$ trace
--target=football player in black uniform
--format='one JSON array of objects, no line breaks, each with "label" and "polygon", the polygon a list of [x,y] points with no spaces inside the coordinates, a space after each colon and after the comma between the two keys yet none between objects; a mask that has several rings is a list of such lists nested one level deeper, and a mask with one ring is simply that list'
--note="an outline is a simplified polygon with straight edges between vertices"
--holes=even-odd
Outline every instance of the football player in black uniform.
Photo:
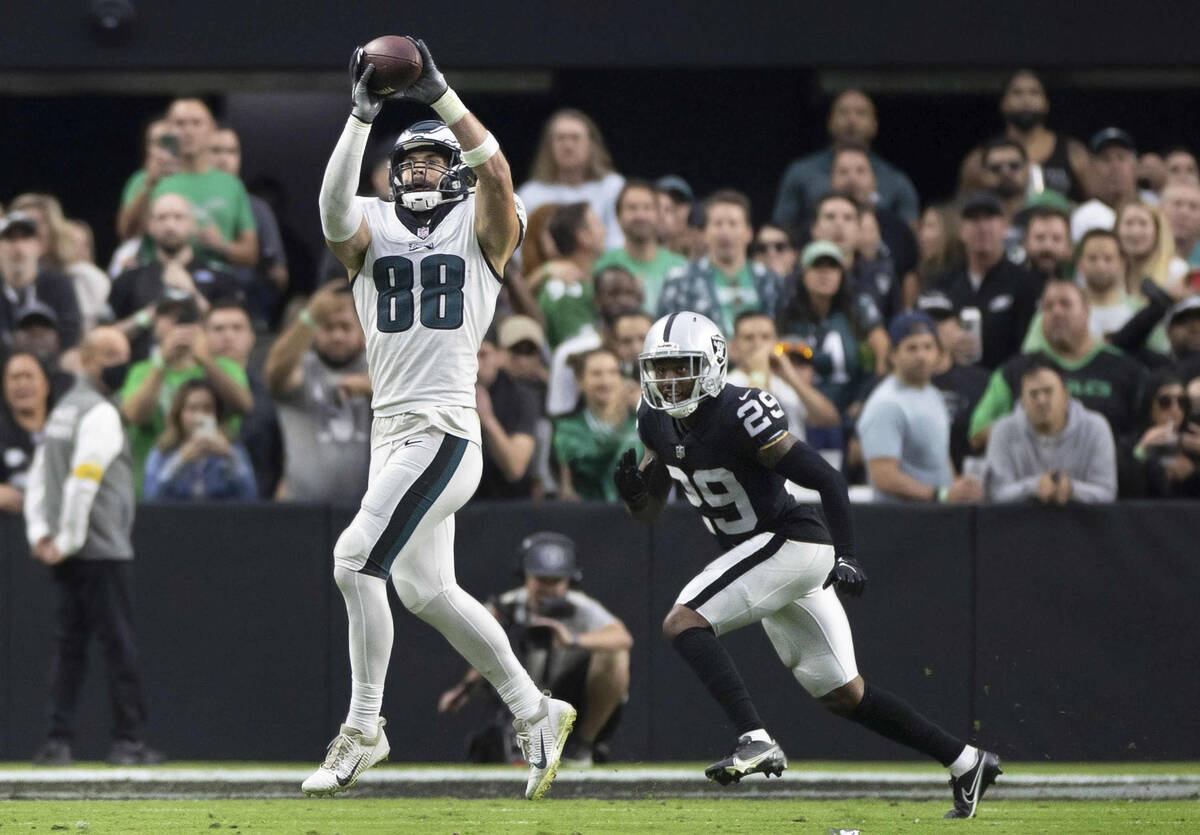
[{"label": "football player in black uniform", "polygon": [[[717,636],[759,621],[784,664],[790,668],[801,685],[833,712],[934,758],[950,769],[955,806],[945,817],[973,817],[980,797],[1001,771],[998,755],[977,749],[947,733],[893,694],[863,680],[857,670],[849,624],[834,589],[859,597],[868,579],[855,558],[847,489],[843,478],[816,451],[787,432],[787,417],[771,393],[726,383],[726,341],[716,326],[698,313],[682,312],[661,318],[649,331],[640,360],[643,400],[638,413],[639,432],[647,453],[639,465],[632,449],[626,452],[613,477],[633,517],[648,523],[658,516],[674,479],[725,551],[684,587],[663,624],[664,633],[726,713],[740,736],[730,755],[705,769],[707,777],[725,785],[753,772],[780,775],[787,765],[785,754],[766,731],[737,668]],[[819,492],[828,528],[813,509],[801,505],[785,490],[786,479]]]}]

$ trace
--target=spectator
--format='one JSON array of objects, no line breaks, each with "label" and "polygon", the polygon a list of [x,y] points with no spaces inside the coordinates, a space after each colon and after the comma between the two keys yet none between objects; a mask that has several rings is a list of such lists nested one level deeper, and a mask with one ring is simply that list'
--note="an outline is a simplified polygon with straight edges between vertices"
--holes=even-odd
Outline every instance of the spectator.
[{"label": "spectator", "polygon": [[[579,708],[576,726],[564,752],[564,763],[586,766],[609,760],[606,742],[615,729],[624,702],[628,699],[630,676],[629,653],[633,640],[624,624],[595,599],[570,586],[581,581],[574,542],[563,534],[539,531],[523,540],[518,553],[525,584],[504,593],[488,605],[504,627],[522,663],[539,685]],[[489,730],[490,745],[477,737],[471,744],[471,760],[478,762],[510,762],[509,751],[516,749],[512,742],[500,747],[495,741],[511,736],[510,716],[492,690],[494,707],[501,714]],[[471,669],[459,684],[439,697],[438,713],[457,713],[486,682],[480,673]]]},{"label": "spectator", "polygon": [[960,213],[960,236],[966,252],[966,266],[945,273],[934,280],[933,287],[948,296],[959,311],[975,307],[980,313],[981,331],[981,365],[992,370],[1018,351],[1034,314],[1037,297],[1037,280],[1032,273],[1006,259],[1004,253],[1004,238],[1006,227],[1002,205],[993,194],[982,192],[964,199]]},{"label": "spectator", "polygon": [[1197,159],[1190,149],[1179,146],[1170,149],[1165,153],[1163,158],[1166,177],[1164,185],[1174,183],[1184,183],[1196,185],[1200,185],[1200,166],[1198,166]]},{"label": "spectator", "polygon": [[180,137],[175,132],[170,119],[165,115],[148,122],[143,132],[143,167],[129,177],[123,188],[116,226],[118,235],[122,240],[129,241],[141,235],[145,228],[145,220],[151,196],[160,181],[166,177],[178,172],[180,168]]},{"label": "spectator", "polygon": [[837,150],[834,155],[831,172],[831,192],[849,194],[863,209],[872,211],[879,228],[879,236],[884,245],[885,256],[890,259],[896,275],[902,277],[913,271],[917,262],[917,246],[910,223],[891,210],[879,205],[875,176],[868,153],[858,148],[846,147]]},{"label": "spectator", "polygon": [[[831,189],[830,177],[835,149],[846,147],[868,149],[877,134],[878,126],[874,104],[868,96],[857,90],[847,90],[838,95],[832,103],[827,127],[832,142],[831,146],[791,163],[782,177],[773,214],[773,222],[786,229],[795,230],[807,224],[816,208],[817,199]],[[906,174],[871,151],[869,159],[877,181],[878,205],[896,213],[907,222],[916,222],[919,210],[919,201],[916,190]]]},{"label": "spectator", "polygon": [[244,371],[231,359],[212,356],[194,301],[190,299],[165,300],[157,305],[154,317],[154,330],[157,346],[148,358],[134,363],[120,391],[121,412],[128,422],[133,456],[135,487],[141,496],[146,458],[164,430],[167,412],[180,386],[189,379],[206,378],[211,382],[223,402],[226,414],[231,415],[229,426],[221,429],[235,436],[240,430],[241,416],[252,412],[253,403]]},{"label": "spectator", "polygon": [[319,289],[289,328],[274,343],[267,358],[264,374],[269,392],[275,398],[284,441],[284,472],[279,497],[294,501],[348,503],[365,491],[369,468],[372,390],[364,351],[365,341],[348,283],[338,280]]},{"label": "spectator", "polygon": [[50,194],[28,193],[15,197],[9,207],[10,211],[24,213],[35,222],[43,253],[40,265],[42,269],[67,275],[71,280],[81,312],[82,331],[90,330],[106,312],[105,303],[110,282],[104,272],[90,262],[90,256],[79,255],[74,232],[65,217],[59,200]]},{"label": "spectator", "polygon": [[730,333],[737,314],[745,310],[762,311],[774,316],[782,282],[780,277],[747,258],[748,247],[753,237],[749,200],[743,193],[723,188],[712,194],[704,204],[704,238],[708,255],[671,270],[667,275],[659,300],[657,313],[659,317],[684,310],[696,312],[708,317],[726,333]]},{"label": "spectator", "polygon": [[42,269],[39,264],[43,253],[43,245],[37,234],[37,225],[30,216],[14,211],[0,222],[0,276],[3,280],[3,286],[0,290],[0,331],[6,343],[11,343],[11,333],[15,325],[16,311],[38,301],[53,310],[57,318],[61,343],[64,349],[72,348],[78,343],[81,332],[81,315],[71,279],[60,273]]},{"label": "spectator", "polygon": [[1131,136],[1121,128],[1109,127],[1096,133],[1090,140],[1091,159],[1090,190],[1094,198],[1076,208],[1071,218],[1072,239],[1077,242],[1091,228],[1112,229],[1116,218],[1116,211],[1123,203],[1137,198],[1136,168],[1137,164],[1136,146]]},{"label": "spectator", "polygon": [[[1025,221],[1025,235],[1023,245],[1026,257],[1025,266],[1035,277],[1040,287],[1049,279],[1067,277],[1073,256],[1069,216],[1066,211],[1044,205],[1037,205],[1028,211]],[[1056,193],[1043,192],[1043,195]]]},{"label": "spectator", "polygon": [[1153,152],[1144,152],[1139,157],[1137,167],[1137,183],[1140,190],[1158,194],[1166,186],[1168,177],[1164,160],[1160,154]]},{"label": "spectator", "polygon": [[[37,301],[18,310],[16,316],[16,327],[12,335],[12,351],[32,354],[41,365],[49,380],[51,406],[75,383],[75,374],[64,369],[57,318],[53,310]],[[78,370],[77,351],[65,358],[73,370]]]},{"label": "spectator", "polygon": [[581,111],[567,108],[555,112],[546,123],[532,165],[531,178],[516,191],[530,213],[545,203],[569,204],[581,201],[588,203],[605,232],[600,250],[622,247],[623,238],[615,211],[617,198],[625,179],[613,170],[611,159],[598,127],[593,120]]},{"label": "spectator", "polygon": [[504,369],[505,355],[492,331],[484,336],[478,352],[478,379],[476,385],[476,407],[482,432],[483,465],[481,478],[473,498],[477,500],[489,500],[531,498],[533,488],[532,463],[536,444],[537,424],[541,414],[540,405],[532,391],[513,380]]},{"label": "spectator", "polygon": [[[1170,356],[1177,364],[1185,379],[1192,379],[1200,375],[1200,296],[1191,295],[1170,309],[1167,318],[1167,330],[1171,351]],[[1200,402],[1193,411],[1200,415]]]},{"label": "spectator", "polygon": [[765,390],[774,396],[788,417],[789,433],[805,441],[807,425],[830,427],[840,425],[840,417],[835,405],[813,385],[812,350],[801,342],[783,343],[778,341],[774,320],[763,312],[746,311],[738,315],[734,325],[734,336],[730,344],[730,358],[737,367],[726,376],[730,383]]},{"label": "spectator", "polygon": [[616,345],[614,326],[618,316],[642,310],[644,306],[640,283],[627,269],[614,265],[597,271],[594,278],[594,324],[589,323],[575,336],[563,342],[555,348],[551,358],[546,405],[546,413],[553,418],[574,411],[578,406],[579,393],[571,365],[573,357],[602,346],[615,351]]},{"label": "spectator", "polygon": [[624,236],[624,247],[609,249],[596,260],[593,269],[595,273],[610,265],[620,266],[640,280],[644,295],[644,306],[647,311],[655,310],[665,276],[670,269],[686,264],[686,259],[663,247],[658,242],[660,209],[653,186],[645,180],[627,180],[618,196],[616,206],[616,217]]},{"label": "spectator", "polygon": [[233,265],[252,267],[257,263],[259,247],[256,229],[247,192],[239,179],[213,167],[209,143],[216,124],[205,102],[195,98],[179,98],[171,104],[168,113],[173,135],[178,136],[179,170],[161,178],[152,189],[146,188],[147,172],[136,173],[127,190],[141,206],[130,206],[130,214],[136,212],[142,217],[146,206],[163,193],[182,194],[192,205],[197,219],[196,250],[201,260],[217,262],[226,267]]},{"label": "spectator", "polygon": [[212,384],[202,378],[186,380],[178,389],[166,417],[164,433],[147,457],[144,478],[144,497],[149,500],[250,500],[258,497],[252,466],[245,448],[239,443],[231,443],[219,429],[226,421],[223,405]]},{"label": "spectator", "polygon": [[1030,165],[1024,147],[1018,142],[1007,137],[1000,137],[985,143],[982,153],[986,188],[999,198],[1008,225],[1005,235],[1005,253],[1009,260],[1018,264],[1025,263],[1025,254],[1022,245],[1023,232],[1016,220],[1018,213],[1025,208],[1031,189]]},{"label": "spectator", "polygon": [[[519,249],[521,253],[521,267],[527,284],[531,291],[536,293],[544,282],[553,276],[553,267],[549,270],[543,270],[542,266],[560,257],[548,230],[549,222],[562,204],[550,203],[541,206],[529,213],[526,233]],[[576,268],[567,264],[568,271],[572,274],[576,273]]]},{"label": "spectator", "polygon": [[261,376],[250,368],[250,357],[255,345],[255,333],[247,310],[234,300],[217,300],[210,308],[204,317],[204,332],[214,357],[225,358],[235,363],[245,372],[248,388],[253,401],[253,408],[242,421],[238,441],[245,447],[254,469],[254,478],[259,498],[269,500],[275,497],[283,467],[283,440],[274,403]]},{"label": "spectator", "polygon": [[1014,412],[999,419],[992,430],[987,449],[987,493],[990,501],[1011,502],[1035,499],[1044,504],[1064,505],[1071,500],[1087,503],[1109,502],[1116,498],[1117,482],[1115,449],[1112,432],[1102,416],[1085,408],[1078,400],[1069,396],[1059,367],[1048,358],[1036,358],[1025,366],[1020,376],[1020,404]]},{"label": "spectator", "polygon": [[1195,409],[1187,396],[1180,376],[1172,369],[1162,369],[1151,376],[1141,424],[1141,435],[1129,453],[1129,460],[1125,463],[1136,474],[1133,495],[1157,498],[1200,497],[1200,469],[1196,466],[1200,458],[1200,409]]},{"label": "spectator", "polygon": [[107,302],[111,287],[111,277],[95,263],[94,238],[91,226],[83,220],[67,220],[65,224],[65,233],[68,243],[65,249],[67,261],[64,271],[72,280],[81,312],[81,327],[84,333],[89,331],[102,321],[107,322],[112,318]]},{"label": "spectator", "polygon": [[147,225],[148,236],[153,241],[153,261],[125,271],[113,281],[108,303],[117,320],[116,325],[130,338],[135,360],[146,359],[154,342],[150,328],[156,303],[166,298],[191,299],[201,314],[207,311],[212,300],[236,296],[240,292],[237,281],[232,274],[199,258],[191,243],[196,231],[195,217],[191,204],[179,194],[165,193],[152,200]]},{"label": "spectator", "polygon": [[135,502],[130,451],[118,413],[111,400],[129,364],[129,345],[121,331],[103,326],[86,335],[80,350],[83,375],[51,412],[30,473],[24,510],[26,534],[33,557],[50,568],[56,588],[58,603],[51,679],[50,720],[46,741],[33,758],[37,765],[70,765],[76,709],[84,677],[89,639],[95,634],[103,648],[109,673],[114,739],[106,761],[117,766],[161,763],[162,754],[148,747],[143,740],[146,710],[131,613],[133,549],[131,539]]},{"label": "spectator", "polygon": [[10,355],[3,367],[3,395],[5,409],[0,414],[0,511],[11,514],[22,513],[29,469],[33,460],[36,439],[42,434],[50,408],[50,380],[36,357],[28,353],[18,352]]},{"label": "spectator", "polygon": [[989,376],[985,370],[967,361],[973,349],[972,343],[965,335],[956,310],[948,297],[937,291],[930,291],[917,299],[916,309],[926,314],[935,322],[939,350],[931,383],[940,391],[950,420],[950,458],[956,471],[963,471],[965,457],[970,454],[968,430],[972,413],[987,387]]},{"label": "spectator", "polygon": [[963,245],[958,233],[958,214],[945,205],[936,204],[925,207],[917,225],[916,234],[918,258],[914,272],[903,278],[903,309],[912,310],[918,296],[927,290],[934,278],[962,264],[965,260]]},{"label": "spectator", "polygon": [[577,361],[577,384],[583,395],[581,407],[573,413],[554,420],[553,448],[559,468],[559,498],[570,500],[591,500],[615,502],[619,499],[612,477],[618,460],[627,448],[636,447],[640,458],[642,451],[636,425],[636,414],[626,397],[616,354],[606,348],[598,348],[584,353]]},{"label": "spectator", "polygon": [[1159,209],[1137,199],[1122,205],[1118,210],[1114,227],[1127,266],[1124,285],[1127,294],[1134,297],[1139,293],[1142,279],[1149,278],[1162,288],[1179,288],[1188,269],[1186,261],[1177,256],[1173,236],[1165,227],[1165,221]]},{"label": "spectator", "polygon": [[1179,182],[1168,184],[1162,195],[1162,210],[1174,238],[1176,253],[1191,266],[1200,266],[1200,184]]},{"label": "spectator", "polygon": [[[1141,366],[1114,347],[1094,338],[1089,331],[1089,309],[1083,289],[1069,279],[1048,281],[1041,300],[1042,335],[1047,345],[1040,353],[1053,361],[1063,374],[1068,392],[1080,400],[1084,407],[1102,414],[1108,421],[1115,438],[1121,439],[1134,430],[1134,409],[1141,401],[1145,373]],[[987,442],[987,431],[996,420],[1013,409],[1015,393],[1020,391],[1021,373],[1039,354],[1023,354],[1012,358],[993,373],[983,397],[972,415],[970,430],[972,448],[982,450]]]},{"label": "spectator", "polygon": [[784,279],[792,275],[798,263],[798,249],[788,233],[780,227],[767,223],[760,226],[753,242],[751,250],[754,261]]},{"label": "spectator", "polygon": [[593,318],[593,288],[591,278],[595,261],[603,253],[604,237],[599,220],[587,203],[581,202],[558,207],[546,228],[560,257],[542,264],[540,272],[549,279],[537,282],[540,287],[536,300],[545,320],[548,343],[552,349],[590,324]]},{"label": "spectator", "polygon": [[545,358],[546,347],[544,332],[539,323],[531,317],[522,315],[512,315],[502,319],[497,328],[497,344],[506,354],[505,370],[515,380],[535,393],[539,404],[545,403],[548,377],[548,370]]},{"label": "spectator", "polygon": [[[247,300],[255,319],[265,323],[269,321],[287,289],[288,281],[288,267],[280,228],[274,212],[266,201],[252,194],[248,195],[258,243],[257,261],[252,270],[241,270],[253,278],[245,282]],[[231,127],[222,126],[214,130],[209,141],[209,151],[215,169],[240,179],[242,156],[239,136]]]},{"label": "spectator", "polygon": [[889,327],[894,373],[885,378],[868,397],[858,421],[857,430],[870,481],[877,501],[974,502],[982,498],[982,486],[975,478],[955,477],[950,461],[949,446],[950,421],[942,397],[931,382],[938,353],[936,325],[928,315],[919,312],[900,314]]},{"label": "spectator", "polygon": [[[1087,150],[1081,142],[1050,130],[1046,125],[1050,109],[1045,89],[1039,77],[1032,70],[1023,69],[1014,72],[1005,85],[999,108],[1006,125],[1005,136],[1021,145],[1030,164],[1034,191],[1052,190],[1078,201],[1084,200],[1088,193],[1089,162]],[[982,148],[977,148],[969,153],[962,163],[960,174],[960,192],[969,193],[987,187]]]},{"label": "spectator", "polygon": [[[778,331],[784,339],[797,338],[811,349],[815,387],[835,405],[843,419],[857,417],[865,388],[871,377],[871,368],[863,364],[861,346],[869,341],[888,344],[878,311],[869,297],[853,294],[846,284],[843,251],[832,242],[817,240],[807,245],[801,255],[801,273],[793,279],[780,313],[777,317]],[[839,432],[809,433],[810,442],[819,448],[842,448]]]},{"label": "spectator", "polygon": [[689,221],[695,199],[690,185],[681,177],[674,175],[666,175],[655,181],[654,186],[659,212],[659,222],[658,239],[667,250],[687,258],[698,257],[694,250],[693,231]]},{"label": "spectator", "polygon": [[887,244],[882,239],[877,214],[870,206],[861,208],[859,215],[859,231],[856,246],[848,273],[851,285],[858,293],[870,295],[885,319],[899,311],[902,305],[902,279]]}]

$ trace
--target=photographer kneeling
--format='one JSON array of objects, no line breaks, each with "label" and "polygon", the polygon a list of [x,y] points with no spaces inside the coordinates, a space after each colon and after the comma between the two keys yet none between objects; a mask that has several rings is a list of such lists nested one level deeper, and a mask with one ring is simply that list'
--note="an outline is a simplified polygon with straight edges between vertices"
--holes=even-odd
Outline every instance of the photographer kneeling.
[{"label": "photographer kneeling", "polygon": [[[574,542],[566,535],[541,531],[524,539],[518,551],[525,585],[506,592],[488,603],[491,610],[507,631],[515,651],[537,684],[576,707],[580,714],[564,751],[563,762],[581,766],[608,760],[606,741],[614,730],[629,689],[629,653],[633,640],[625,625],[596,600],[568,586],[582,577],[576,562]],[[473,762],[509,761],[516,746],[507,737],[510,718],[479,673],[470,669],[459,684],[443,693],[438,702],[438,713],[455,713],[478,691],[485,690],[498,707],[496,720],[471,740],[469,756]]]}]

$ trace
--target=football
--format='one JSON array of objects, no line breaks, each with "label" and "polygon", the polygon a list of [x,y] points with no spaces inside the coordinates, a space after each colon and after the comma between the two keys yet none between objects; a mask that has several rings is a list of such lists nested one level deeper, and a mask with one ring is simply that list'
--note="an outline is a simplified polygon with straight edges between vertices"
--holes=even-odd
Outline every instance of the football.
[{"label": "football", "polygon": [[423,67],[422,59],[419,50],[406,36],[386,35],[373,39],[363,47],[357,72],[361,73],[370,64],[374,64],[375,68],[370,85],[372,93],[385,96],[405,89],[419,77]]}]

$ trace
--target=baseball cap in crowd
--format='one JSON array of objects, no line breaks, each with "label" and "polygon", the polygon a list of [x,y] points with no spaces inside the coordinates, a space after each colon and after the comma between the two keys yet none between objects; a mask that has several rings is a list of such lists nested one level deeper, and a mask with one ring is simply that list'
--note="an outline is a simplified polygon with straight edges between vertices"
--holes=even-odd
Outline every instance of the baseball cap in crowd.
[{"label": "baseball cap in crowd", "polygon": [[803,269],[807,269],[820,259],[831,259],[841,268],[845,269],[845,259],[840,247],[830,241],[822,240],[814,240],[805,246],[801,254],[801,265]]},{"label": "baseball cap in crowd", "polygon": [[531,317],[518,314],[507,316],[498,326],[496,333],[498,346],[503,349],[510,349],[522,342],[531,342],[540,351],[545,344],[545,336],[542,327]]},{"label": "baseball cap in crowd", "polygon": [[985,216],[1000,216],[1004,214],[1004,208],[998,196],[990,191],[977,191],[965,197],[960,206],[960,216],[964,218],[973,218]]},{"label": "baseball cap in crowd", "polygon": [[893,346],[898,346],[903,339],[915,335],[925,333],[936,335],[936,324],[929,314],[921,311],[901,313],[894,318],[889,326],[888,331],[889,338]]},{"label": "baseball cap in crowd", "polygon": [[44,303],[34,300],[19,308],[14,315],[16,329],[38,325],[58,329],[59,319],[55,311]]},{"label": "baseball cap in crowd", "polygon": [[1061,193],[1052,189],[1047,189],[1028,197],[1022,209],[1014,216],[1014,223],[1019,226],[1027,226],[1028,222],[1034,211],[1044,210],[1058,214],[1069,220],[1073,208],[1068,198]]},{"label": "baseball cap in crowd", "polygon": [[1122,129],[1111,126],[1102,129],[1093,135],[1089,142],[1089,148],[1093,154],[1098,154],[1105,148],[1111,145],[1118,145],[1136,153],[1136,145],[1130,134]]},{"label": "baseball cap in crowd", "polygon": [[1200,296],[1192,295],[1175,305],[1168,314],[1167,319],[1167,324],[1168,328],[1175,324],[1176,320],[1189,316],[1200,315]]},{"label": "baseball cap in crowd", "polygon": [[654,182],[655,191],[670,194],[680,202],[694,202],[694,193],[690,185],[681,177],[677,175],[664,175]]},{"label": "baseball cap in crowd", "polygon": [[27,214],[19,211],[15,211],[0,220],[0,236],[7,236],[12,234],[37,235],[37,225],[33,218]]},{"label": "baseball cap in crowd", "polygon": [[936,290],[930,290],[922,294],[917,298],[915,307],[917,312],[923,313],[935,321],[957,316],[956,307],[951,299],[943,292]]},{"label": "baseball cap in crowd", "polygon": [[539,532],[531,535],[523,540],[520,546],[522,570],[527,576],[564,578],[574,581],[580,580],[582,575],[577,566],[574,542],[567,536],[553,532]]}]

